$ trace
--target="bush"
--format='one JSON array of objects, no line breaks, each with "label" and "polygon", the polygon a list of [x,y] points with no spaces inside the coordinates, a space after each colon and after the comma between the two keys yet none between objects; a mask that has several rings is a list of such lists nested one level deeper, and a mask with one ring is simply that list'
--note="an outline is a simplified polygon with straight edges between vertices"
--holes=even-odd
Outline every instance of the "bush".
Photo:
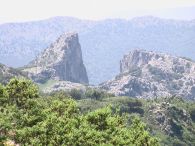
[{"label": "bush", "polygon": [[190,115],[193,122],[195,122],[195,108],[190,110]]},{"label": "bush", "polygon": [[38,87],[32,83],[32,81],[24,79],[20,79],[20,80],[15,78],[13,79],[11,79],[9,83],[6,86],[6,90],[8,94],[9,99],[8,99],[10,103],[15,104],[20,107],[20,106],[24,106],[27,100],[28,99],[37,98],[38,96]]},{"label": "bush", "polygon": [[144,110],[142,109],[143,107],[142,102],[136,99],[129,99],[131,98],[124,100],[120,105],[120,109],[121,113],[125,113],[123,112],[128,113],[137,113],[141,115],[145,114],[144,113]]},{"label": "bush", "polygon": [[173,146],[185,146],[187,145],[183,142],[177,139],[174,139],[172,145]]},{"label": "bush", "polygon": [[90,98],[98,100],[102,100],[103,98],[115,96],[112,94],[110,94],[105,92],[98,89],[87,89],[85,93],[85,97],[88,98]]},{"label": "bush", "polygon": [[72,89],[69,94],[70,94],[70,96],[74,99],[79,100],[83,98],[83,96],[84,96],[82,91],[81,90],[73,89]]},{"label": "bush", "polygon": [[2,106],[8,103],[8,94],[4,86],[0,84],[0,105]]}]

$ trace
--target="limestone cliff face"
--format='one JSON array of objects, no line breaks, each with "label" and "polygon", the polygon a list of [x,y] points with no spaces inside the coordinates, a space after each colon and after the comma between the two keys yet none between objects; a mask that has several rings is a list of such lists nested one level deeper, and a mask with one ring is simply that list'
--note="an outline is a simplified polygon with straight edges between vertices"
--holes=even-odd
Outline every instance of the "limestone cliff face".
[{"label": "limestone cliff face", "polygon": [[135,50],[124,56],[124,57],[120,62],[120,74],[116,78],[105,83],[101,84],[101,87],[107,90],[112,93],[119,95],[125,95],[135,97],[143,97],[147,98],[172,96],[173,95],[180,96],[189,99],[195,99],[195,63],[191,60],[184,58],[172,56],[171,55],[152,52],[148,52],[143,50]]},{"label": "limestone cliff face", "polygon": [[24,71],[28,72],[29,76],[35,81],[38,82],[42,82],[46,81],[50,79],[62,80],[67,81],[79,83],[88,84],[88,78],[87,74],[86,69],[83,63],[82,56],[81,47],[79,43],[78,34],[76,33],[66,33],[62,35],[52,44],[39,56],[33,61],[32,61]]}]

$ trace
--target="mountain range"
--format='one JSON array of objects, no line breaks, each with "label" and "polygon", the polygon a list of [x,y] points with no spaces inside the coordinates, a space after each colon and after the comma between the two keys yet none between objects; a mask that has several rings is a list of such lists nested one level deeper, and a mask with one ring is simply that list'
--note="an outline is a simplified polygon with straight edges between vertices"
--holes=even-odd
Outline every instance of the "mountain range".
[{"label": "mountain range", "polygon": [[174,55],[188,57],[195,60],[195,49],[194,51],[195,43],[195,20],[187,21],[162,19],[148,16],[146,17],[140,17],[129,20],[121,19],[109,19],[98,21],[85,20],[69,17],[56,17],[45,20],[21,23],[9,23],[0,25],[0,62],[9,66],[15,67],[19,67],[27,64],[34,59],[46,48],[64,32],[74,31],[79,33],[79,40],[82,47],[83,59],[88,75],[90,84],[98,84],[104,81],[111,79],[119,73],[119,62],[123,55],[136,48],[142,48],[146,50],[167,53]]},{"label": "mountain range", "polygon": [[30,79],[37,83],[43,92],[48,93],[55,91],[76,89],[84,91],[88,88],[97,88],[117,96],[124,96],[140,98],[150,98],[178,96],[187,99],[195,100],[195,61],[184,57],[179,57],[165,53],[161,53],[154,51],[148,51],[140,49],[136,49],[123,56],[119,63],[120,65],[120,72],[114,79],[106,81],[99,85],[93,87],[89,85],[87,72],[83,62],[81,49],[82,47],[79,42],[79,34],[71,32],[73,33],[64,33],[55,41],[38,56],[32,61],[29,64],[18,69],[12,69],[2,65],[1,70],[1,79],[9,77],[18,76],[22,73],[26,75]]}]

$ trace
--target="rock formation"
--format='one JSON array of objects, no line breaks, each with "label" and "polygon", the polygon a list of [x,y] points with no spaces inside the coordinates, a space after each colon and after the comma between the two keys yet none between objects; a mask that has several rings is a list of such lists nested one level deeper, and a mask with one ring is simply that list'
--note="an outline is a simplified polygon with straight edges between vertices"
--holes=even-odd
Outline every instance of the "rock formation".
[{"label": "rock formation", "polygon": [[88,84],[88,78],[87,73],[85,67],[83,63],[82,56],[81,48],[79,42],[77,33],[66,33],[62,35],[52,44],[40,55],[25,68],[24,71],[27,72],[29,77],[36,82],[41,83],[43,83],[51,79],[57,80],[68,81],[77,83]]},{"label": "rock formation", "polygon": [[114,79],[107,82],[101,84],[101,88],[108,90],[108,91],[117,95],[125,95],[133,97],[142,97],[146,98],[161,97],[172,96],[174,95],[183,97],[189,99],[195,99],[195,62],[187,58],[177,57],[166,54],[152,52],[148,52],[143,50],[135,50],[124,56],[124,57],[120,62],[120,74]]},{"label": "rock formation", "polygon": [[20,71],[17,69],[16,69],[9,67],[5,66],[7,65],[0,64],[0,83],[5,84],[8,82],[9,82],[10,79],[16,77],[21,78],[19,77],[26,78],[27,76],[27,74],[23,73],[25,72]]}]

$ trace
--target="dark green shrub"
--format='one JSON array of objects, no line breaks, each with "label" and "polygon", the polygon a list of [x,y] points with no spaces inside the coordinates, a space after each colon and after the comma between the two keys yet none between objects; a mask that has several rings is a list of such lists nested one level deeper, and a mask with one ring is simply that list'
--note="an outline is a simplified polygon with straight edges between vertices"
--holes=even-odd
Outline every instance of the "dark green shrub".
[{"label": "dark green shrub", "polygon": [[0,105],[2,106],[8,103],[8,94],[4,86],[0,84]]},{"label": "dark green shrub", "polygon": [[78,100],[82,99],[84,95],[82,91],[81,90],[73,89],[69,92],[69,93],[72,98]]},{"label": "dark green shrub", "polygon": [[102,100],[103,98],[110,97],[114,97],[114,95],[112,94],[110,94],[98,89],[87,89],[85,93],[85,96],[86,98],[90,98],[98,100]]},{"label": "dark green shrub", "polygon": [[24,79],[20,79],[20,80],[15,78],[13,79],[11,79],[9,83],[6,86],[6,90],[8,94],[9,102],[13,104],[15,104],[20,107],[20,106],[24,106],[28,98],[29,99],[35,98],[39,97],[38,92],[38,88],[34,83],[33,85],[32,81]]},{"label": "dark green shrub", "polygon": [[186,146],[186,143],[183,142],[178,139],[174,139],[172,145],[173,146]]},{"label": "dark green shrub", "polygon": [[195,122],[195,108],[190,110],[190,115],[193,122]]}]

